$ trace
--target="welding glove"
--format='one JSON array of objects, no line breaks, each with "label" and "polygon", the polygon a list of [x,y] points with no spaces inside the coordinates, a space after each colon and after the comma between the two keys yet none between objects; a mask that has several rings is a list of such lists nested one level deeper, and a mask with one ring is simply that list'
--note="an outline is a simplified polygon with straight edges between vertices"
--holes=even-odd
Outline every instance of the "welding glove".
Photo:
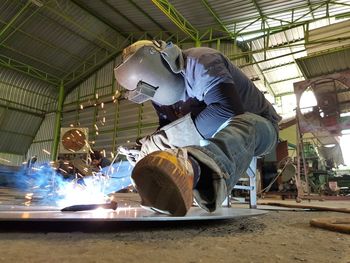
[{"label": "welding glove", "polygon": [[152,152],[161,150],[170,149],[192,145],[199,145],[201,140],[203,138],[198,131],[191,117],[191,114],[188,114],[183,117],[163,127],[152,135],[147,136],[140,140],[141,145],[142,144],[138,160],[142,159],[145,156]]}]

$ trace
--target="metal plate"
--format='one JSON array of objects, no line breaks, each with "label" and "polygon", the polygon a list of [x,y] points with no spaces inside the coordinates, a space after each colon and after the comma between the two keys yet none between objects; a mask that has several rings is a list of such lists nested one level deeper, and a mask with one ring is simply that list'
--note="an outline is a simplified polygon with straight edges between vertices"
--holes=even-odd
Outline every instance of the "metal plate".
[{"label": "metal plate", "polygon": [[82,221],[86,222],[103,221],[107,222],[130,221],[138,222],[167,221],[186,221],[209,220],[220,220],[237,218],[261,215],[267,212],[253,209],[229,208],[221,208],[213,213],[209,213],[197,207],[192,207],[185,217],[174,217],[156,213],[146,210],[140,207],[122,207],[117,209],[116,211],[103,209],[99,210],[76,212],[62,212],[51,207],[38,207],[30,207],[0,206],[0,221],[11,221],[34,222],[42,221],[49,222],[75,222]]}]

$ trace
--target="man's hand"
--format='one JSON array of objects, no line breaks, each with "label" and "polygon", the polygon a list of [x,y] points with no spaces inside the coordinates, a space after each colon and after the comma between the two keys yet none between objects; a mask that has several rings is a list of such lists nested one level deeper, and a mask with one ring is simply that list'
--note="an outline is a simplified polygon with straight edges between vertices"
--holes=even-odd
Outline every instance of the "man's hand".
[{"label": "man's hand", "polygon": [[176,148],[169,140],[167,135],[165,131],[163,130],[159,130],[153,134],[145,137],[140,140],[141,146],[141,148],[139,156],[139,160],[146,156],[147,155],[155,151],[163,150],[167,149]]},{"label": "man's hand", "polygon": [[135,165],[139,158],[140,152],[140,145],[135,146],[137,147],[131,149],[123,147],[124,146],[119,146],[118,149],[118,153],[126,156],[127,159],[132,166],[136,166]]},{"label": "man's hand", "polygon": [[121,150],[120,153],[125,154],[129,162],[133,165],[147,155],[155,151],[170,149],[192,145],[199,145],[201,139],[203,139],[201,135],[198,132],[191,118],[190,114],[185,116],[163,127],[159,130],[152,134],[145,137],[135,142],[141,147],[138,153],[130,149],[125,150]]},{"label": "man's hand", "polygon": [[155,133],[140,140],[141,145],[142,143],[139,159],[143,158],[143,157],[152,152],[160,150],[170,149],[192,145],[200,145],[200,140],[204,138],[199,134],[190,114],[187,115],[163,127]]}]

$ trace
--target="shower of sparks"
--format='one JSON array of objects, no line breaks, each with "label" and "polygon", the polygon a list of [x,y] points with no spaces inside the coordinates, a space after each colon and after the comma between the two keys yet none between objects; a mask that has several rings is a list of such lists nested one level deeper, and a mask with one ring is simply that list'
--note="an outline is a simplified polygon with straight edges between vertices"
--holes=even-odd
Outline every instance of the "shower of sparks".
[{"label": "shower of sparks", "polygon": [[[62,162],[67,168],[56,167],[57,163],[53,162],[42,164],[37,164],[29,169],[25,170],[23,174],[18,174],[18,182],[26,193],[24,196],[23,205],[27,206],[48,204],[63,207],[80,204],[88,204],[105,203],[110,201],[109,194],[125,188],[131,185],[131,174],[132,168],[128,161],[123,161],[115,162],[118,156],[118,152],[113,159],[111,166],[103,168],[100,172],[92,172],[93,175],[85,176],[77,172],[73,173],[74,168],[69,161]],[[105,156],[107,155],[105,148],[100,152]],[[81,170],[87,172],[87,168]]]}]

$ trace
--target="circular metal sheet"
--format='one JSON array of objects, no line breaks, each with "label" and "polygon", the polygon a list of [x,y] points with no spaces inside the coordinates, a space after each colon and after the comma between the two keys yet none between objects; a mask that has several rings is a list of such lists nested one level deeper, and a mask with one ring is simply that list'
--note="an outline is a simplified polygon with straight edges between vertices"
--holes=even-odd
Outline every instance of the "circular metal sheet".
[{"label": "circular metal sheet", "polygon": [[261,215],[268,212],[254,209],[230,208],[221,208],[213,213],[209,213],[197,207],[192,207],[185,217],[174,217],[156,213],[146,210],[140,207],[122,207],[117,209],[116,211],[103,209],[99,210],[74,212],[63,212],[47,207],[49,210],[40,210],[43,208],[37,207],[31,207],[24,209],[18,211],[19,207],[11,207],[14,209],[8,209],[8,207],[0,207],[0,221],[14,221],[31,222],[35,221],[58,222],[76,222],[80,221],[89,222],[99,221],[112,222],[124,221],[133,222],[174,221],[186,221],[209,220],[220,220],[237,218]]}]

